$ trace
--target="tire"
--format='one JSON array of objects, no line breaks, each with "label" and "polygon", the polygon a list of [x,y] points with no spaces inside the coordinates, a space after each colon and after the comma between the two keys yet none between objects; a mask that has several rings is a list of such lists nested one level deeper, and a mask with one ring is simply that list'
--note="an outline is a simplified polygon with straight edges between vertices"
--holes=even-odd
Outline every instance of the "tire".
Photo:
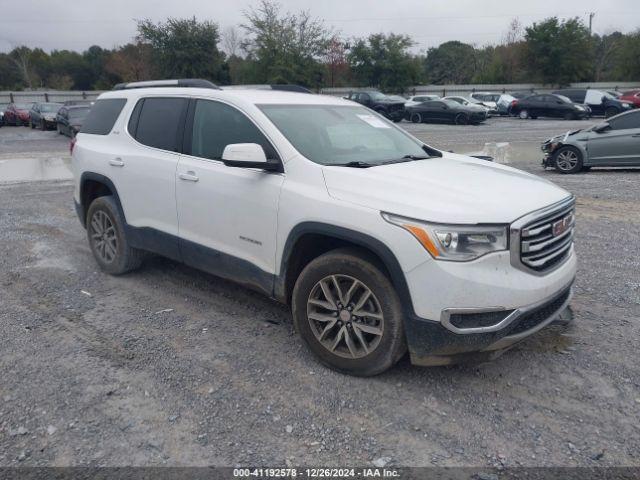
[{"label": "tire", "polygon": [[113,275],[120,275],[136,269],[142,264],[144,252],[130,247],[124,228],[124,221],[112,196],[104,196],[96,199],[91,203],[87,213],[87,236],[91,250],[97,263],[103,271]]},{"label": "tire", "polygon": [[410,117],[411,122],[416,123],[422,123],[422,115],[419,113],[412,113]]},{"label": "tire", "polygon": [[466,125],[469,123],[469,119],[467,115],[463,113],[457,113],[454,119],[454,123],[457,125]]},{"label": "tire", "polygon": [[63,133],[61,129],[59,124],[56,124],[56,129],[58,133],[58,134],[62,135]]},{"label": "tire", "polygon": [[35,126],[33,122],[31,121],[30,120],[29,125],[31,129],[35,129]]},{"label": "tire", "polygon": [[525,110],[522,110],[518,113],[518,117],[521,119],[526,119],[530,118],[528,110],[524,109]]},{"label": "tire", "polygon": [[[400,300],[390,280],[376,265],[376,261],[364,252],[354,248],[343,248],[331,251],[311,261],[303,270],[296,281],[292,297],[292,311],[295,328],[309,348],[323,364],[334,370],[347,374],[359,376],[372,376],[382,373],[394,365],[406,353],[406,342],[403,324],[403,312]],[[368,313],[372,316],[362,315],[355,316],[355,312]],[[340,287],[341,295],[337,294],[336,285]],[[357,306],[364,300],[364,305]],[[342,300],[348,305],[341,305]]]},{"label": "tire", "polygon": [[572,146],[562,146],[554,154],[554,158],[553,165],[558,172],[565,174],[571,174],[576,173],[582,170],[583,161],[581,152],[576,148]]},{"label": "tire", "polygon": [[41,118],[40,126],[40,130],[42,131],[46,131],[46,124],[44,120],[42,119]]},{"label": "tire", "polygon": [[608,107],[605,111],[605,118],[609,118],[610,117],[618,114],[619,112],[617,108],[613,107]]},{"label": "tire", "polygon": [[400,117],[395,117],[397,118],[393,118],[392,120],[394,123],[398,123],[402,121],[402,118]]}]

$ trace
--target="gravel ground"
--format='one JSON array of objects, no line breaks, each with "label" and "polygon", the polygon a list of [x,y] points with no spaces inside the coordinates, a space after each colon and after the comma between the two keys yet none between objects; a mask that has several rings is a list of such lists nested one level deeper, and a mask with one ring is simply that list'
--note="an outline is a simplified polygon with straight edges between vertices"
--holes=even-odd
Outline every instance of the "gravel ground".
[{"label": "gravel ground", "polygon": [[[293,333],[288,309],[246,289],[162,258],[153,258],[139,271],[116,279],[98,271],[72,207],[72,183],[67,180],[0,184],[0,466],[31,465],[292,465],[365,466],[375,461],[398,466],[640,466],[640,368],[637,351],[640,310],[640,170],[593,170],[587,174],[564,176],[540,170],[538,141],[585,122],[491,119],[485,126],[465,127],[402,124],[440,148],[482,149],[487,142],[510,142],[512,164],[542,175],[575,193],[578,198],[576,247],[580,262],[573,304],[576,321],[568,327],[550,326],[491,363],[426,369],[411,366],[406,360],[380,377],[362,379],[339,375],[320,366]],[[53,158],[65,162],[68,142],[54,133],[7,127],[0,129],[0,181],[19,178],[17,162],[40,162],[45,172]]]}]

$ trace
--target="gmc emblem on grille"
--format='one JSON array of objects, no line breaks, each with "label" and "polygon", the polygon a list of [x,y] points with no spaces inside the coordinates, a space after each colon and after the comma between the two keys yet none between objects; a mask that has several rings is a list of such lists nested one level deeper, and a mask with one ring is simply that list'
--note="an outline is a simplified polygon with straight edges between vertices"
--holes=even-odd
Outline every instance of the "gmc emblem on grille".
[{"label": "gmc emblem on grille", "polygon": [[568,214],[568,215],[552,224],[552,233],[554,237],[560,236],[569,229],[573,222],[573,213]]}]

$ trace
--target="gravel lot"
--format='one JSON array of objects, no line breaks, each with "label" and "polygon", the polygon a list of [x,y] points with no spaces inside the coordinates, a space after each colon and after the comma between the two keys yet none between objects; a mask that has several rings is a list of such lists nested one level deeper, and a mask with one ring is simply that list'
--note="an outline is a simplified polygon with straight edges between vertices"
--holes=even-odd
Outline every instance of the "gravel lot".
[{"label": "gravel lot", "polygon": [[72,183],[67,179],[68,141],[53,132],[34,132],[24,128],[0,127],[0,183],[0,207],[0,466],[31,465],[280,465],[366,466],[380,460],[394,466],[640,466],[640,365],[637,358],[640,333],[640,170],[597,170],[569,177],[541,170],[538,142],[548,136],[589,123],[543,120],[493,119],[479,127],[401,124],[436,147],[461,151],[491,150],[492,143],[509,142],[507,160],[517,167],[535,172],[575,193],[578,198],[576,247],[580,263],[573,305],[576,321],[568,327],[550,326],[492,363],[428,369],[413,367],[405,360],[381,377],[363,379],[344,376],[320,367],[294,334],[287,308],[233,284],[161,258],[152,258],[140,271],[116,279],[98,271],[72,206]]}]

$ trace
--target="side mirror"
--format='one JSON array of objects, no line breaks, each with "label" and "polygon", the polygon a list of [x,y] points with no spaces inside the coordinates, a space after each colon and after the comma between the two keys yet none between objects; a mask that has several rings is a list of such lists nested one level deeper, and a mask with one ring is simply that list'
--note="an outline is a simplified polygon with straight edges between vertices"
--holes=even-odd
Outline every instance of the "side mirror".
[{"label": "side mirror", "polygon": [[610,123],[604,122],[593,127],[592,130],[593,131],[597,133],[602,133],[606,131],[611,128],[609,124]]},{"label": "side mirror", "polygon": [[230,167],[247,168],[254,168],[273,171],[281,168],[279,161],[269,161],[266,156],[262,146],[254,143],[240,143],[236,144],[230,144],[225,147],[222,156],[222,160],[225,165]]}]

